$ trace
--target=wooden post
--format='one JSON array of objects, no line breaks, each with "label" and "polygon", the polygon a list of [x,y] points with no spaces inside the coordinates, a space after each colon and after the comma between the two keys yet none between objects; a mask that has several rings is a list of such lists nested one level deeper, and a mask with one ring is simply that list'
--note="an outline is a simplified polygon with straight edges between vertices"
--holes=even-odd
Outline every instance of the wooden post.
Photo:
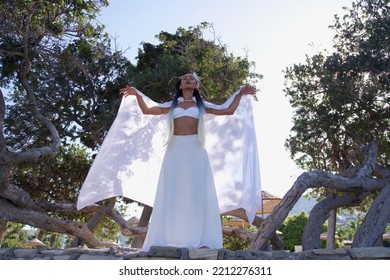
[{"label": "wooden post", "polygon": [[333,210],[329,212],[328,224],[327,235],[326,245],[326,249],[333,249],[335,248],[335,244],[336,226],[336,221],[337,211],[335,210]]}]

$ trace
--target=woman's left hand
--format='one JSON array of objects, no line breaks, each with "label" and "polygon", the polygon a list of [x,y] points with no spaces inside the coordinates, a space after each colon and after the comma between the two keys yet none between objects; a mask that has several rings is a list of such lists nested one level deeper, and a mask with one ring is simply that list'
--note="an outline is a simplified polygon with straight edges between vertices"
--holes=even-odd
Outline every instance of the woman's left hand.
[{"label": "woman's left hand", "polygon": [[256,94],[256,88],[250,85],[245,85],[241,88],[240,93],[240,94],[245,95],[249,94],[252,95]]},{"label": "woman's left hand", "polygon": [[136,96],[137,94],[137,93],[134,87],[132,87],[128,85],[128,86],[125,87],[120,89],[119,91],[119,95],[120,94],[125,97],[132,95]]}]

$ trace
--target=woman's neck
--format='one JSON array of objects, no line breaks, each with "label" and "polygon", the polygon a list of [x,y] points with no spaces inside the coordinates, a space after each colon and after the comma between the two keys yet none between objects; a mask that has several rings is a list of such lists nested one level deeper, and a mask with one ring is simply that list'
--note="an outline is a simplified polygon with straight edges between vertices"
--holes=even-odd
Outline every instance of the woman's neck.
[{"label": "woman's neck", "polygon": [[193,96],[194,91],[192,90],[186,90],[188,91],[183,90],[183,99],[186,101],[191,101]]}]

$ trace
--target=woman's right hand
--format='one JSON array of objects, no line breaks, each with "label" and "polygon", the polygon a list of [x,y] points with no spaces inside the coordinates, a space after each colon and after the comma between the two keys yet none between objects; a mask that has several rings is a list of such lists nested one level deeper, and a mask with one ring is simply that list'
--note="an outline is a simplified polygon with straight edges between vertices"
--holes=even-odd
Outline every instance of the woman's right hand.
[{"label": "woman's right hand", "polygon": [[127,87],[122,88],[119,90],[119,94],[120,94],[124,97],[126,97],[132,95],[137,95],[136,89],[135,88],[130,86],[125,86]]}]

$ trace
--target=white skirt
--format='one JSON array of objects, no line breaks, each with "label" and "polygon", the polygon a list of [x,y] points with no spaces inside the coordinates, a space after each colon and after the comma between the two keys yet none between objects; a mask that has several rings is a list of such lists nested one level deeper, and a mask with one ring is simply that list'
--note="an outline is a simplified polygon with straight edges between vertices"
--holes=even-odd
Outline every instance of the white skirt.
[{"label": "white skirt", "polygon": [[165,246],[182,247],[194,249],[204,246],[211,248],[222,248],[222,228],[218,203],[211,166],[209,160],[206,150],[201,146],[197,135],[190,135],[186,136],[174,136],[165,154],[160,173],[150,225],[144,244],[141,251],[149,251],[151,246]]}]

